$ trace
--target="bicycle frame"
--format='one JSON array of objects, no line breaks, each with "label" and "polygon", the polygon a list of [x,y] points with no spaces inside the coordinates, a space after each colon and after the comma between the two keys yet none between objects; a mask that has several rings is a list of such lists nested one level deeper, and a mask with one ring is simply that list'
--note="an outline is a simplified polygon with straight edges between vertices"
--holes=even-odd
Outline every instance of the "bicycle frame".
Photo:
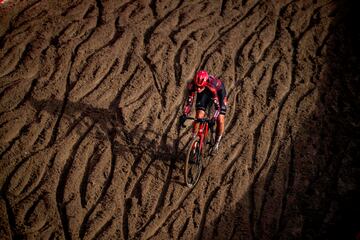
[{"label": "bicycle frame", "polygon": [[200,149],[201,153],[203,152],[204,138],[205,140],[207,136],[209,131],[208,120],[209,119],[194,119],[193,126],[194,128],[196,124],[199,124],[198,130],[196,134],[200,139]]},{"label": "bicycle frame", "polygon": [[[198,130],[196,134],[200,139],[200,151],[203,152],[204,138],[205,140],[209,132],[209,127],[208,123],[210,122],[210,119],[206,118],[201,118],[199,119],[191,117],[187,117],[186,119],[189,119],[194,121],[193,124],[193,128],[195,128],[195,125],[198,124],[199,124]],[[185,127],[184,124],[183,126]]]},{"label": "bicycle frame", "polygon": [[[196,129],[196,137],[191,139],[189,149],[188,147],[187,156],[185,162],[185,170],[184,175],[186,184],[190,187],[195,186],[200,177],[202,169],[204,163],[202,162],[205,158],[204,159],[205,144],[207,144],[207,138],[209,131],[213,131],[209,127],[209,123],[211,120],[207,118],[203,118],[199,119],[190,117],[185,118],[193,120],[193,133]],[[183,123],[182,125],[184,128],[185,126]]]}]

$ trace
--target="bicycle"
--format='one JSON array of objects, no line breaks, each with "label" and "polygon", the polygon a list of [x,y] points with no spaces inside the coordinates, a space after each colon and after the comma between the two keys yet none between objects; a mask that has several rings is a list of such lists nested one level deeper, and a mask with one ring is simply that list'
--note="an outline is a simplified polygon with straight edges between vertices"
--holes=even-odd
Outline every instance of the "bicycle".
[{"label": "bicycle", "polygon": [[[186,117],[186,120],[193,120],[194,124],[198,122],[198,130],[196,134],[194,139],[191,140],[187,153],[185,163],[184,175],[187,186],[191,188],[195,186],[199,179],[202,171],[203,165],[203,159],[207,158],[207,157],[211,156],[212,152],[212,148],[214,144],[214,133],[213,126],[209,128],[209,124],[212,120],[208,118],[203,118],[199,119],[191,117]],[[184,123],[181,127],[185,127]],[[210,129],[210,135],[208,134]]]}]

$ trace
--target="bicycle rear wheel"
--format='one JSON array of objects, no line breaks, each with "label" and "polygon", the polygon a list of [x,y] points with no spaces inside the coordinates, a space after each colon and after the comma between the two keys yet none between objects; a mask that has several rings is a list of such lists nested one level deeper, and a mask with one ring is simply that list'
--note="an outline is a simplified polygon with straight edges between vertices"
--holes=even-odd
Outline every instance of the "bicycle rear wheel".
[{"label": "bicycle rear wheel", "polygon": [[194,187],[198,181],[200,177],[202,169],[202,154],[200,150],[200,139],[201,138],[197,137],[190,143],[185,163],[185,181],[188,187]]}]

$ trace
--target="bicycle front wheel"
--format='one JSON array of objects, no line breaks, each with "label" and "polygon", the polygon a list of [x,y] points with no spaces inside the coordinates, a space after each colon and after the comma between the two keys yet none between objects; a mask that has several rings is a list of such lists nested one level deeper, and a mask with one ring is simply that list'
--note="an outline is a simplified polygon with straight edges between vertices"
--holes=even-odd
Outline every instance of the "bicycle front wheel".
[{"label": "bicycle front wheel", "polygon": [[200,150],[200,139],[201,138],[197,137],[190,143],[185,163],[185,181],[188,187],[194,187],[198,181],[200,177],[202,169],[202,154]]}]

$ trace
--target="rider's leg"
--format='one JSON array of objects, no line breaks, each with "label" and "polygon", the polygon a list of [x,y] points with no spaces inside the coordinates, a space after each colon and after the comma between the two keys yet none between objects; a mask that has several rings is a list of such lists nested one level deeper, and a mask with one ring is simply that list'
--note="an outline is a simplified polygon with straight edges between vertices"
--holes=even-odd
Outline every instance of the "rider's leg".
[{"label": "rider's leg", "polygon": [[225,119],[225,115],[221,114],[218,117],[217,122],[216,133],[216,137],[221,137],[223,135],[224,131],[224,125]]},{"label": "rider's leg", "polygon": [[224,132],[224,125],[225,119],[225,115],[221,114],[218,117],[217,121],[216,134],[215,143],[214,148],[215,152],[218,151],[219,146],[222,136]]},{"label": "rider's leg", "polygon": [[[204,118],[205,116],[205,111],[201,110],[197,110],[196,113],[196,118]],[[198,130],[198,128],[199,124],[195,122],[194,121],[193,130],[193,138],[195,137]]]},{"label": "rider's leg", "polygon": [[197,110],[196,113],[196,118],[204,118],[205,115],[205,111],[201,110]]},{"label": "rider's leg", "polygon": [[225,114],[227,110],[227,103],[226,92],[224,84],[222,82],[222,88],[218,91],[218,95],[220,102],[221,109],[220,114],[217,119],[216,135],[215,142],[214,150],[217,151],[219,146],[220,141],[223,135],[224,131]]}]

